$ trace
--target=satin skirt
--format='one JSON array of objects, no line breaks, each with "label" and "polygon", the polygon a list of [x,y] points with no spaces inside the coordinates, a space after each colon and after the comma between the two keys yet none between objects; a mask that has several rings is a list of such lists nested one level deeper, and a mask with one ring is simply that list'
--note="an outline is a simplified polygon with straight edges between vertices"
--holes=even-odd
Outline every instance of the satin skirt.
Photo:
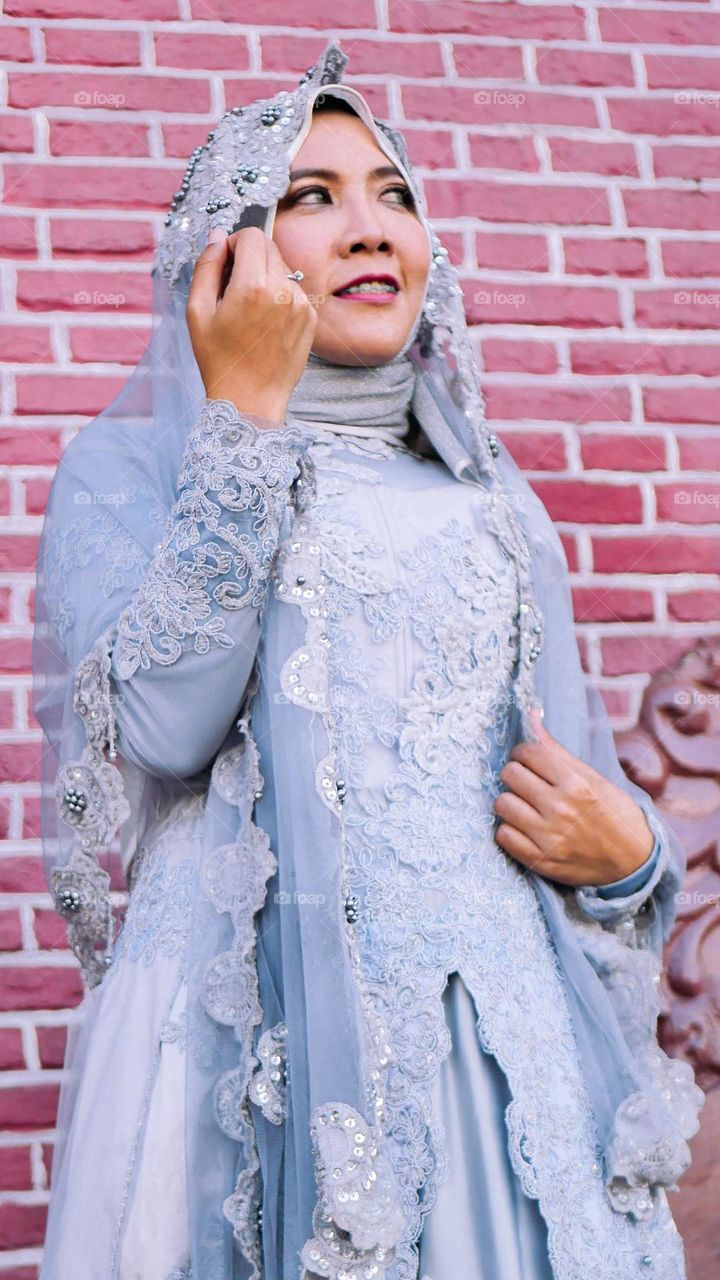
[{"label": "satin skirt", "polygon": [[504,1111],[512,1097],[505,1074],[493,1055],[483,1049],[476,1026],[477,1013],[473,999],[458,972],[451,974],[443,995],[444,1016],[452,1038],[452,1051],[443,1061],[433,1086],[433,1111],[445,1128],[448,1159],[448,1177],[439,1186],[436,1202],[425,1217],[420,1239],[418,1280],[554,1280],[547,1249],[547,1229],[537,1202],[524,1193],[510,1161]]}]

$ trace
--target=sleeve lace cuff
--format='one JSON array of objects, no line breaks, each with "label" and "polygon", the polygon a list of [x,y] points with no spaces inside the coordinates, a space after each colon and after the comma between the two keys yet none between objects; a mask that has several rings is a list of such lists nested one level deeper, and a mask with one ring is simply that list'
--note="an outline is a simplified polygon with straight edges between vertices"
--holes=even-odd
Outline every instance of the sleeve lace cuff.
[{"label": "sleeve lace cuff", "polygon": [[129,679],[140,666],[147,670],[153,662],[164,666],[176,662],[184,648],[191,645],[197,653],[207,653],[213,644],[232,647],[222,612],[263,606],[290,489],[299,472],[299,454],[305,432],[295,425],[285,426],[254,415],[244,415],[231,401],[206,399],[186,442],[177,483],[177,498],[167,519],[164,533],[137,593],[120,615],[113,667],[118,678]]}]

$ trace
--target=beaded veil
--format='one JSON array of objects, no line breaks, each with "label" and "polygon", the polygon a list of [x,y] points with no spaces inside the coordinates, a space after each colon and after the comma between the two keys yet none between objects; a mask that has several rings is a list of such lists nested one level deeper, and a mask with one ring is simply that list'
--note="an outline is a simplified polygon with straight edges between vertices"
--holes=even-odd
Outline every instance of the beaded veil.
[{"label": "beaded veil", "polygon": [[[204,803],[198,867],[201,886],[190,932],[188,1038],[194,1048],[185,1096],[193,1271],[202,1280],[261,1276],[268,1262],[258,1221],[264,1203],[265,1237],[272,1235],[260,1179],[250,1100],[282,1122],[282,1092],[263,1067],[281,1048],[283,1021],[260,1040],[255,921],[275,866],[274,853],[253,819],[253,798],[263,791],[250,715],[257,672],[251,674],[230,732],[203,769],[179,778],[134,765],[122,756],[122,682],[112,679],[111,656],[122,614],[140,587],[175,504],[187,437],[205,399],[187,330],[185,305],[194,263],[212,227],[270,226],[277,201],[287,189],[290,162],[311,124],[313,103],[324,92],[346,98],[408,181],[431,242],[432,262],[424,303],[408,354],[416,371],[411,407],[422,447],[434,449],[459,482],[475,484],[483,497],[488,525],[517,569],[520,588],[516,739],[533,738],[527,712],[539,706],[550,734],[629,792],[642,806],[662,849],[651,883],[619,915],[587,885],[575,892],[529,872],[557,952],[595,1118],[609,1201],[617,1212],[651,1219],[659,1189],[673,1186],[686,1167],[702,1095],[687,1064],[669,1061],[656,1041],[657,979],[686,865],[680,840],[646,795],[621,772],[601,697],[587,686],[579,661],[564,551],[546,511],[485,419],[478,369],[466,323],[458,275],[431,224],[401,134],[372,115],[360,93],[340,84],[347,58],[333,42],[293,90],[228,111],[193,156],[167,216],[153,271],[154,336],[135,371],[115,400],[68,445],[52,487],[40,550],[34,651],[35,711],[46,738],[43,760],[43,842],[48,882],[83,970],[88,989],[68,1051],[54,1170],[56,1219],[71,1188],[63,1178],[63,1153],[91,1027],[111,969],[120,884],[111,882],[115,838],[133,885],[133,857],[153,824],[179,804]],[[302,1261],[311,1275],[410,1279],[420,1217],[407,1223],[381,1127],[385,1031],[353,956],[352,913],[329,914],[327,926],[282,938],[292,959],[284,1003],[302,1017],[307,1056],[293,1100],[294,1159],[315,1175],[316,1204],[286,1192],[283,1229],[292,1260],[292,1240],[308,1238]],[[297,794],[293,761],[274,782],[287,808],[309,832],[305,847],[296,840],[287,874],[301,882],[342,808],[308,792]],[[330,1170],[349,1131],[361,1123],[368,1135],[361,1165],[369,1187],[356,1198],[335,1194]],[[170,666],[189,642],[183,633],[169,637],[157,661]],[[292,490],[296,519],[311,499],[312,476],[304,471],[305,490]],[[201,664],[215,637],[195,629],[193,658]],[[334,975],[324,1004],[311,987],[320,972]],[[252,597],[262,626],[262,592]],[[101,1274],[114,1275],[109,1251]]]}]

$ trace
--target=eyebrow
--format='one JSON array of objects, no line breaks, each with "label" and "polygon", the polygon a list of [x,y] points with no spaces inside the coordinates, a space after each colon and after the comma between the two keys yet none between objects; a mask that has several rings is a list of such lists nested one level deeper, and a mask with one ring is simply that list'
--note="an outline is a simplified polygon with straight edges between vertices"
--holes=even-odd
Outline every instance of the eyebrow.
[{"label": "eyebrow", "polygon": [[[293,182],[301,178],[311,176],[320,177],[331,181],[339,179],[341,175],[331,169],[317,168],[304,168],[290,172],[290,181]],[[403,177],[399,170],[394,165],[386,165],[374,169],[369,172],[369,176],[375,178],[381,178],[390,176]]]}]

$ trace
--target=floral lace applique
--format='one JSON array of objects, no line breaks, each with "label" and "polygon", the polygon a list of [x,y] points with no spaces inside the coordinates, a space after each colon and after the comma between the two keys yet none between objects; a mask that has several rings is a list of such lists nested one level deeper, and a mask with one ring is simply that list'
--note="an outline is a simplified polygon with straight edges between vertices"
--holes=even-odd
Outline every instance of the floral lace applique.
[{"label": "floral lace applique", "polygon": [[[130,813],[130,806],[124,795],[122,776],[115,763],[115,722],[110,679],[110,666],[114,631],[110,629],[78,665],[75,679],[74,709],[83,718],[87,743],[79,759],[59,768],[56,780],[56,798],[60,819],[76,833],[68,862],[52,871],[52,891],[56,909],[69,923],[68,940],[80,963],[84,978],[90,988],[99,984],[112,963],[114,922],[110,893],[110,875],[99,866],[98,854],[108,847],[117,829]],[[104,953],[101,959],[96,950],[98,942],[103,944]]]},{"label": "floral lace applique", "polygon": [[249,1097],[260,1109],[267,1120],[274,1124],[280,1124],[286,1118],[286,1048],[287,1028],[285,1023],[281,1021],[261,1034],[256,1052],[258,1063],[248,1085]]},{"label": "floral lace applique", "polygon": [[197,890],[198,880],[196,860],[190,858],[168,866],[170,850],[160,843],[151,850],[143,846],[138,852],[144,854],[142,862],[132,889],[124,923],[116,942],[115,953],[118,958],[125,955],[130,961],[151,965],[159,954],[167,958],[178,956],[184,957]]},{"label": "floral lace applique", "polygon": [[134,600],[119,614],[115,664],[120,678],[129,679],[139,666],[148,669],[153,661],[166,666],[178,660],[185,640],[191,639],[195,652],[206,653],[214,643],[231,648],[234,643],[217,608],[232,610],[263,604],[290,486],[298,471],[296,452],[305,435],[298,428],[263,429],[244,419],[233,402],[222,400],[207,400],[187,440],[178,481],[179,494],[168,518],[165,533]]}]

